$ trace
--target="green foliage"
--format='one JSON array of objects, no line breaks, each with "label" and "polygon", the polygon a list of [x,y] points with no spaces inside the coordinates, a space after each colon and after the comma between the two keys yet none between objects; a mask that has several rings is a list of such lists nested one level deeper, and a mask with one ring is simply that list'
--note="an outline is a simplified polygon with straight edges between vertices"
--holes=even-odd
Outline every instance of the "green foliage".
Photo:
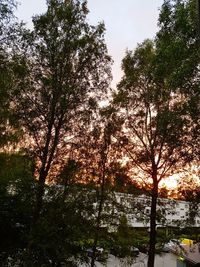
[{"label": "green foliage", "polygon": [[75,263],[88,260],[86,250],[93,243],[94,221],[93,217],[94,209],[93,205],[94,199],[94,192],[89,190],[83,186],[74,185],[70,186],[68,193],[65,199],[63,199],[64,190],[64,186],[54,186],[46,187],[45,201],[42,215],[33,229],[31,233],[31,238],[32,242],[31,247],[31,255],[28,256],[28,262],[33,263],[35,267],[46,263],[46,266],[56,266],[62,263],[66,263],[70,260]]},{"label": "green foliage", "polygon": [[15,1],[10,0],[2,0],[0,3],[0,93],[1,97],[0,102],[0,147],[12,144],[10,143],[15,143],[19,140],[21,136],[21,132],[19,128],[19,124],[13,111],[13,97],[15,85],[16,85],[15,80],[16,75],[15,69],[18,64],[16,55],[19,51],[19,47],[21,46],[23,31],[23,25],[17,22],[13,12],[16,7]]},{"label": "green foliage", "polygon": [[[151,220],[149,256],[148,266],[152,267],[154,263],[154,259],[156,239],[156,206],[159,184],[162,179],[176,173],[180,173],[187,163],[195,160],[195,154],[199,158],[199,148],[195,146],[199,131],[199,102],[200,98],[199,69],[199,43],[197,32],[196,1],[192,0],[184,1],[164,1],[159,18],[159,24],[160,28],[154,41],[146,40],[137,46],[134,52],[128,50],[122,62],[122,67],[124,74],[121,81],[118,86],[118,90],[113,97],[113,105],[118,112],[120,118],[124,119],[124,127],[119,135],[119,142],[124,153],[129,157],[132,164],[130,170],[133,175],[141,178],[143,184],[150,189],[152,198],[151,212],[150,216]],[[124,139],[124,135],[128,141],[124,142],[120,142],[120,137]]]},{"label": "green foliage", "polygon": [[77,0],[71,1],[64,1],[52,0],[47,2],[47,12],[39,16],[35,16],[33,19],[34,28],[32,32],[24,36],[26,46],[23,47],[24,55],[20,59],[22,63],[19,76],[17,82],[14,107],[20,123],[27,133],[26,137],[33,140],[28,148],[31,153],[35,155],[40,163],[41,168],[38,172],[39,186],[37,199],[38,207],[42,206],[42,201],[45,182],[48,176],[55,179],[55,169],[60,168],[67,164],[68,157],[81,136],[84,129],[90,124],[98,105],[97,100],[102,99],[106,95],[111,76],[110,73],[110,66],[111,60],[107,53],[106,46],[104,40],[104,25],[100,24],[93,26],[89,25],[86,18],[88,12],[86,2]]},{"label": "green foliage", "polygon": [[133,246],[136,244],[137,240],[135,237],[135,235],[134,230],[131,229],[127,222],[127,220],[126,216],[122,216],[120,219],[119,225],[116,233],[113,233],[113,237],[114,241],[113,241],[111,253],[112,253],[121,258],[129,257],[133,257],[136,256],[133,251]]},{"label": "green foliage", "polygon": [[[104,26],[100,24],[95,27],[89,25],[86,21],[87,10],[85,2],[77,1],[68,2],[52,1],[48,1],[47,12],[40,16],[35,16],[33,20],[34,24],[34,30],[28,41],[30,44],[27,51],[25,63],[27,70],[24,74],[24,82],[23,87],[19,93],[23,99],[18,99],[19,109],[19,114],[24,125],[31,134],[37,133],[38,145],[41,146],[42,141],[39,137],[41,131],[47,132],[47,126],[53,118],[55,130],[61,124],[60,129],[67,131],[72,132],[75,118],[78,120],[86,116],[90,116],[91,107],[96,108],[96,97],[106,91],[106,87],[109,81],[109,65],[110,60],[107,53],[103,35],[104,30]],[[30,93],[34,98],[29,98]],[[28,118],[24,117],[26,112]],[[108,74],[107,79],[105,77],[106,73]],[[95,96],[90,95],[95,92]]]},{"label": "green foliage", "polygon": [[[198,27],[198,22],[196,2],[195,0],[190,0],[188,1],[165,1],[162,7],[159,19],[159,23],[160,29],[157,35],[156,46],[157,44],[157,57],[160,63],[157,68],[156,71],[158,75],[157,78],[163,79],[163,74],[167,79],[167,83],[170,87],[174,88],[178,87],[186,93],[190,94],[192,89],[195,82],[193,79],[197,75],[197,71],[199,59],[199,52],[198,33],[197,35]],[[187,91],[185,90],[187,85]]]},{"label": "green foliage", "polygon": [[64,165],[59,174],[56,182],[60,185],[62,185],[64,189],[63,196],[63,200],[65,200],[68,195],[68,191],[69,191],[71,186],[72,188],[75,183],[76,185],[76,176],[77,176],[79,171],[80,171],[81,164],[75,160],[71,159],[68,159],[67,163]]},{"label": "green foliage", "polygon": [[159,19],[160,30],[158,32],[156,40],[156,57],[157,65],[154,70],[154,73],[157,81],[163,84],[163,80],[167,87],[171,89],[174,92],[179,92],[183,99],[182,112],[191,119],[192,122],[190,126],[190,134],[191,138],[187,140],[191,148],[192,153],[188,157],[188,161],[192,159],[199,159],[199,148],[194,144],[199,142],[199,106],[200,96],[199,73],[200,52],[198,27],[199,21],[197,7],[197,1],[193,0],[188,0],[186,1],[165,1],[162,7]]},{"label": "green foliage", "polygon": [[33,161],[29,157],[25,155],[15,154],[11,155],[7,154],[0,154],[0,215],[0,233],[2,241],[0,247],[0,253],[1,257],[5,257],[12,256],[19,252],[21,248],[23,250],[26,245],[27,240],[32,217],[34,200],[35,194],[35,182],[33,177],[34,165]]},{"label": "green foliage", "polygon": [[[29,151],[38,159],[39,184],[34,179],[35,167],[31,158],[25,155],[18,154],[12,155],[0,154],[0,233],[1,237],[0,254],[2,263],[10,255],[13,259],[12,266],[19,260],[29,266],[57,266],[62,263],[71,264],[88,260],[85,251],[88,247],[99,245],[108,248],[112,245],[117,255],[121,257],[132,256],[132,247],[145,245],[148,240],[147,233],[130,229],[125,216],[121,218],[117,233],[110,234],[101,226],[105,223],[109,227],[116,218],[110,215],[111,208],[109,204],[112,196],[107,195],[111,188],[120,191],[137,192],[127,172],[132,172],[132,177],[145,177],[145,184],[150,177],[152,182],[149,186],[152,193],[157,199],[159,182],[162,178],[179,170],[187,162],[199,157],[199,147],[194,145],[199,141],[199,80],[199,41],[197,37],[197,21],[195,0],[164,1],[159,18],[159,31],[154,41],[146,40],[138,46],[134,52],[128,50],[122,64],[124,75],[113,98],[112,106],[100,110],[101,123],[97,113],[99,100],[105,99],[111,77],[110,70],[111,59],[108,55],[104,39],[105,24],[90,26],[87,21],[88,8],[85,1],[77,0],[69,1],[47,0],[47,12],[33,18],[34,28],[32,32],[24,29],[22,24],[17,23],[13,14],[16,4],[11,0],[0,0],[0,137],[0,148],[18,141],[23,129],[29,142]],[[33,221],[33,210],[36,200],[36,183],[41,190],[37,202],[44,205],[38,212],[40,216],[30,231],[30,226]],[[55,178],[58,165],[60,173],[57,182],[61,185],[51,186],[44,185],[49,173]],[[125,168],[114,160],[119,157],[120,150],[129,157],[129,162]],[[157,242],[163,243],[166,237],[166,231],[158,231]],[[90,182],[90,186],[79,185],[75,180],[80,177],[85,181]],[[151,215],[155,222],[156,204]],[[191,216],[194,220],[194,209],[191,205]],[[119,142],[113,142],[113,136],[118,137]],[[174,229],[174,236],[181,234]],[[156,218],[162,220],[161,212]],[[114,143],[113,150],[109,147]]]},{"label": "green foliage", "polygon": [[[63,198],[64,190],[64,186],[46,186],[43,210],[42,214],[35,227],[30,230],[35,202],[36,183],[33,179],[33,165],[31,160],[27,157],[18,155],[1,155],[1,171],[0,175],[1,189],[1,195],[0,199],[1,209],[0,225],[1,241],[0,252],[1,262],[7,262],[9,257],[13,265],[15,264],[35,266],[54,266],[63,263],[72,265],[79,262],[87,262],[88,260],[86,253],[86,249],[91,246],[93,241],[94,225],[94,211],[95,191],[80,185],[71,185],[65,198]],[[31,236],[31,250],[28,254],[27,247],[29,242]],[[106,240],[105,234],[102,232],[101,236]]]},{"label": "green foliage", "polygon": [[[186,140],[188,139],[188,130],[190,126],[190,120],[185,116],[184,101],[181,100],[182,95],[177,92],[173,92],[172,88],[165,84],[165,77],[162,82],[156,80],[155,69],[160,65],[157,55],[158,49],[155,42],[147,40],[138,46],[134,53],[128,51],[123,61],[124,76],[118,87],[118,92],[114,96],[113,105],[119,108],[119,116],[124,119],[124,127],[127,129],[120,135],[124,135],[128,141],[122,143],[122,147],[124,147],[135,169],[138,169],[142,176],[152,178],[152,173],[154,173],[154,183],[158,182],[164,177],[168,175],[173,171],[177,172],[178,166],[180,161],[184,162],[184,155],[183,150],[187,156]],[[123,95],[123,100],[118,96]],[[138,175],[136,171],[133,174]]]}]

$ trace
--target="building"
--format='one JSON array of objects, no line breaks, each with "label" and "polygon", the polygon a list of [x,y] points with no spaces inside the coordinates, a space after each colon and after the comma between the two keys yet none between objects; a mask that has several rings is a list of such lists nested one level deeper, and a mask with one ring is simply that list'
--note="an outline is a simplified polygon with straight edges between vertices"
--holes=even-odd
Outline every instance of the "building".
[{"label": "building", "polygon": [[[200,227],[200,220],[199,211],[200,210],[196,209],[195,214],[191,213],[192,208],[191,204],[189,202],[181,200],[168,199],[162,198],[158,198],[157,213],[157,218],[158,216],[157,223],[158,227],[166,226],[177,227],[183,228],[189,226],[196,227]],[[126,215],[128,223],[131,227],[149,227],[150,223],[150,210],[151,200],[150,196],[144,195],[140,195],[136,197],[131,194],[121,193],[115,193],[117,203],[123,207],[124,207],[124,212],[120,212]],[[115,207],[113,212],[120,213]],[[191,218],[191,214],[193,215]]]}]

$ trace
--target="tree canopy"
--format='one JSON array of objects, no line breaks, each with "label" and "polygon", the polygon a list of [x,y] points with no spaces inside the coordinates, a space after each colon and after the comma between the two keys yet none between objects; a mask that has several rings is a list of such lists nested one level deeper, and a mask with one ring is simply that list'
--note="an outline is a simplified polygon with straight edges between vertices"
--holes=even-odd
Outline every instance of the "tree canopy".
[{"label": "tree canopy", "polygon": [[[33,30],[27,29],[23,23],[19,23],[14,15],[16,4],[14,0],[0,0],[0,93],[1,97],[0,114],[0,162],[1,220],[0,225],[4,243],[1,247],[0,256],[6,265],[11,254],[13,261],[10,265],[24,261],[31,266],[59,266],[63,263],[70,264],[88,260],[85,251],[90,246],[94,247],[90,266],[94,266],[96,249],[99,244],[118,246],[118,254],[131,255],[134,242],[125,236],[134,234],[129,228],[126,216],[122,216],[117,233],[111,235],[108,231],[109,225],[117,223],[116,212],[118,212],[111,190],[136,193],[135,186],[140,183],[140,190],[151,195],[149,258],[148,267],[154,267],[156,237],[156,223],[163,218],[157,211],[157,202],[161,180],[174,174],[178,174],[185,169],[189,170],[188,165],[196,166],[199,160],[200,102],[200,78],[199,74],[200,46],[196,0],[165,0],[161,8],[158,24],[160,29],[153,40],[146,39],[133,50],[127,50],[122,63],[123,76],[114,93],[110,95],[111,68],[112,60],[108,53],[104,38],[105,28],[103,22],[93,26],[88,23],[87,16],[89,11],[85,0],[47,0],[47,12],[33,17]],[[182,190],[186,182],[185,178],[179,185],[185,197],[195,195],[198,202],[199,190]],[[6,241],[4,227],[10,235]],[[161,194],[166,197],[168,192],[162,189]],[[132,203],[131,207],[135,211],[136,203]],[[190,211],[194,219],[193,206]],[[17,147],[11,146],[17,142]]]},{"label": "tree canopy", "polygon": [[26,130],[28,148],[34,153],[38,160],[38,175],[39,179],[38,204],[37,213],[39,213],[42,203],[42,198],[44,191],[44,184],[48,175],[57,162],[61,165],[61,159],[67,161],[67,155],[70,150],[70,142],[67,142],[68,137],[76,137],[81,130],[81,127],[84,127],[91,121],[92,115],[97,106],[97,102],[107,91],[110,79],[110,64],[111,60],[107,53],[106,46],[104,42],[104,25],[90,26],[86,20],[86,16],[88,12],[85,1],[62,1],[52,0],[47,2],[47,12],[39,16],[35,16],[33,20],[34,25],[34,29],[26,38],[27,45],[24,54],[23,61],[24,67],[23,78],[20,79],[17,89],[18,93],[15,100],[17,113],[22,127]]},{"label": "tree canopy", "polygon": [[199,149],[195,144],[194,136],[198,136],[199,126],[199,45],[197,31],[197,22],[196,5],[195,1],[165,1],[162,7],[159,19],[159,30],[154,40],[146,40],[137,47],[134,51],[127,51],[122,63],[122,67],[124,74],[121,81],[118,86],[118,90],[113,99],[113,105],[118,107],[118,114],[124,121],[124,127],[120,138],[123,149],[126,153],[132,163],[130,169],[136,179],[140,178],[145,188],[149,188],[152,198],[151,217],[150,245],[148,266],[154,266],[155,239],[156,233],[156,201],[158,194],[158,188],[160,181],[164,178],[176,173],[182,172],[187,163],[193,161],[195,157],[193,153]]}]

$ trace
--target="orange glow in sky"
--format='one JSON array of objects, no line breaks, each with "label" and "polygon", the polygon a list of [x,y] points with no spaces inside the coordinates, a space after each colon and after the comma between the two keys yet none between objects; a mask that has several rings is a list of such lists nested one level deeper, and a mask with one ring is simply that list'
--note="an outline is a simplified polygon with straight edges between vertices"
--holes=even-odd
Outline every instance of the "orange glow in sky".
[{"label": "orange glow in sky", "polygon": [[160,186],[162,187],[166,187],[168,189],[173,189],[177,188],[178,182],[177,178],[175,176],[171,176],[167,178],[166,178],[162,180],[161,179]]}]

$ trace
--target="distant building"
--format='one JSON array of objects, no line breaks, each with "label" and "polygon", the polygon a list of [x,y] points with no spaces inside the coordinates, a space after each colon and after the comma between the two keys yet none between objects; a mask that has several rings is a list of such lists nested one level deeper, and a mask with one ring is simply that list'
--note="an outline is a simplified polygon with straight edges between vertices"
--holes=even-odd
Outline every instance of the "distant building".
[{"label": "distant building", "polygon": [[[183,228],[189,226],[196,227],[200,227],[200,219],[199,214],[197,208],[195,212],[195,216],[191,217],[191,210],[190,202],[179,200],[160,198],[158,198],[157,213],[157,226],[160,227],[164,226],[179,227]],[[131,227],[150,227],[150,210],[151,200],[150,196],[142,195],[135,197],[131,194],[121,193],[115,193],[117,203],[123,207],[124,207],[124,213],[127,217],[128,223]],[[119,214],[119,212],[116,208],[115,212]]]}]

